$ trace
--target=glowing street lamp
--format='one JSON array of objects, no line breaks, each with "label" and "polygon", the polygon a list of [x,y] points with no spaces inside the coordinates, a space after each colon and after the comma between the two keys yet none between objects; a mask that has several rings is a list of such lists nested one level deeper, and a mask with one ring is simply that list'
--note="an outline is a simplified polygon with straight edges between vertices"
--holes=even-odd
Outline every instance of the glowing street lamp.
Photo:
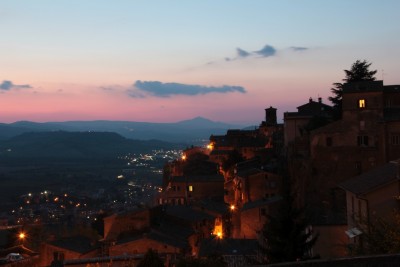
[{"label": "glowing street lamp", "polygon": [[235,210],[235,205],[233,204],[230,206],[230,210],[233,211]]},{"label": "glowing street lamp", "polygon": [[27,236],[26,235],[24,232],[20,232],[18,235],[18,238],[20,241],[22,245]]}]

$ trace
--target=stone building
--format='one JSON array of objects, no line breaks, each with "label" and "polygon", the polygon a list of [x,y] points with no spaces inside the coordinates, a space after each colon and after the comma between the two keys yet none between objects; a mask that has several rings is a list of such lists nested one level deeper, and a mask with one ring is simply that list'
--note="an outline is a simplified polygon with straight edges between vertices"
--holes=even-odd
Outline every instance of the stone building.
[{"label": "stone building", "polygon": [[310,97],[309,102],[298,107],[297,108],[298,112],[284,112],[284,143],[286,148],[290,149],[290,153],[295,154],[303,154],[308,155],[309,151],[309,135],[310,131],[316,128],[322,124],[326,124],[331,121],[332,117],[332,107],[323,103],[322,102],[322,98],[318,97],[318,101],[315,101]]},{"label": "stone building", "polygon": [[348,228],[346,232],[351,243],[362,244],[363,232],[368,231],[368,227],[370,223],[378,218],[382,218],[389,221],[394,219],[393,213],[399,211],[400,182],[399,178],[400,172],[400,165],[399,161],[392,161],[381,166],[372,169],[362,174],[340,184],[340,187],[344,189],[346,193],[347,213],[347,222]]},{"label": "stone building", "polygon": [[[312,191],[317,193],[314,202],[325,203],[328,208],[334,208],[336,204],[343,205],[337,201],[338,197],[337,184],[345,181],[370,169],[384,164],[400,157],[400,86],[384,86],[382,81],[365,81],[343,85],[342,114],[342,119],[317,129],[311,133],[311,155],[310,162],[312,166]],[[317,192],[323,192],[324,196]]]}]

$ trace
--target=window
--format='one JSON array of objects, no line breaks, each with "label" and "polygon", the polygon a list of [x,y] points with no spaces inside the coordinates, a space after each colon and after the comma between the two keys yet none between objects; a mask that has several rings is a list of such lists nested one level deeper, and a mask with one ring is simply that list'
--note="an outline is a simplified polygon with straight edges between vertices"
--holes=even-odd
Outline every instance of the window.
[{"label": "window", "polygon": [[400,145],[400,135],[398,134],[393,134],[391,137],[391,144],[394,145]]},{"label": "window", "polygon": [[188,186],[188,191],[192,192],[193,190],[193,186],[191,185]]},{"label": "window", "polygon": [[358,102],[358,107],[361,108],[365,108],[366,107],[366,103],[365,99],[359,99]]},{"label": "window", "polygon": [[360,146],[368,146],[369,144],[369,140],[368,136],[357,136],[357,145]]},{"label": "window", "polygon": [[331,147],[332,145],[332,137],[327,137],[326,140],[326,146]]}]

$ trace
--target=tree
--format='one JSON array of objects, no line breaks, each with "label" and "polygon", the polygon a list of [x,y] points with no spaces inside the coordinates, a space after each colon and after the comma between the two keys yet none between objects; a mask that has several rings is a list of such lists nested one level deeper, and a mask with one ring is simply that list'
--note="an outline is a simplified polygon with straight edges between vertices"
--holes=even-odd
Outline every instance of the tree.
[{"label": "tree", "polygon": [[283,193],[278,212],[275,216],[269,215],[266,222],[263,227],[261,234],[260,248],[268,263],[273,263],[299,260],[309,258],[311,249],[314,245],[319,235],[314,235],[311,229],[308,221],[303,210],[298,208],[295,206],[291,191],[291,185],[288,173],[287,167],[280,167],[284,169],[281,171],[283,179]]},{"label": "tree", "polygon": [[[349,83],[361,81],[372,81],[376,80],[375,75],[377,72],[377,70],[371,70],[369,69],[372,63],[370,63],[365,60],[356,60],[352,65],[350,70],[344,70],[345,74],[345,78],[342,81]],[[337,120],[341,117],[342,103],[343,83],[333,83],[333,88],[330,89],[334,96],[329,97],[329,99],[332,102],[334,110],[334,115]]]},{"label": "tree", "polygon": [[144,256],[144,258],[139,262],[138,267],[164,267],[164,265],[163,261],[155,251],[151,249],[149,249]]},{"label": "tree", "polygon": [[353,253],[357,255],[389,254],[400,253],[400,213],[394,213],[392,217],[374,217],[365,225],[360,224],[358,228],[362,229],[363,233],[359,238],[363,239],[363,242],[356,244],[353,249]]}]

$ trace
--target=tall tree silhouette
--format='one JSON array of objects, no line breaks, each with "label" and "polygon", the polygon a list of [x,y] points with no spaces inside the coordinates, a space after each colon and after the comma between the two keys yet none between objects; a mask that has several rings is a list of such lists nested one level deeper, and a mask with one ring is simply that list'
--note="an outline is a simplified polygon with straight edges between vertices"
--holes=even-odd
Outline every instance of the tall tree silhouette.
[{"label": "tall tree silhouette", "polygon": [[306,217],[303,209],[296,207],[292,196],[290,179],[288,173],[287,166],[283,166],[283,170],[281,170],[283,178],[283,190],[282,199],[280,203],[279,211],[274,215],[269,215],[267,221],[264,225],[261,233],[260,248],[261,252],[265,255],[265,260],[269,263],[274,263],[292,261],[309,258],[311,250],[315,243],[319,235],[314,235],[310,227],[310,223]]},{"label": "tall tree silhouette", "polygon": [[[370,70],[371,63],[365,60],[356,60],[352,65],[350,70],[344,70],[345,74],[345,78],[343,79],[344,83],[348,83],[360,81],[373,81],[377,78],[374,77],[378,70]],[[333,104],[335,119],[341,119],[342,101],[343,87],[343,83],[333,83],[334,88],[331,88],[331,92],[335,95],[328,98]]]}]

